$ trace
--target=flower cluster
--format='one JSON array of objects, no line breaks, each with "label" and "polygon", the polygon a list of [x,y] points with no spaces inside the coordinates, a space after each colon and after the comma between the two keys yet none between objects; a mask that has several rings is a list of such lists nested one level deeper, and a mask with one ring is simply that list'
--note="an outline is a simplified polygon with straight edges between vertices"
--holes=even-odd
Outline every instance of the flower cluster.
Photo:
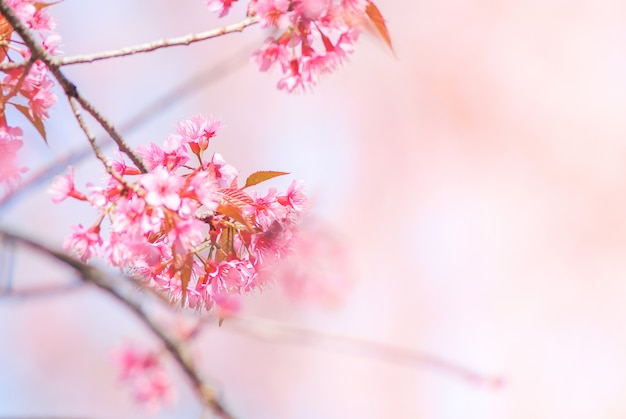
[{"label": "flower cluster", "polygon": [[130,344],[124,346],[113,353],[113,359],[118,371],[120,381],[130,386],[134,400],[143,406],[152,413],[156,413],[163,403],[173,403],[175,396],[174,391],[160,361],[159,356],[155,351],[149,350],[143,350]]},{"label": "flower cluster", "polygon": [[[57,177],[50,189],[57,203],[69,197],[90,202],[100,213],[92,227],[73,226],[74,233],[66,239],[65,245],[84,261],[94,256],[104,256],[110,264],[121,267],[145,280],[146,284],[166,293],[173,300],[197,309],[209,309],[215,305],[230,310],[233,296],[251,291],[264,283],[268,277],[268,267],[289,253],[296,226],[306,203],[306,198],[294,181],[284,194],[272,188],[264,195],[246,192],[248,187],[287,173],[268,171],[252,173],[241,188],[237,182],[238,171],[216,153],[206,160],[203,155],[219,127],[219,121],[198,116],[179,123],[177,133],[168,137],[162,146],[154,144],[137,149],[149,172],[144,173],[121,158],[112,162],[112,169],[118,176],[108,176],[104,187],[92,187],[88,195],[75,190],[73,171],[63,177]],[[107,218],[111,224],[108,238],[103,237],[101,225]],[[189,162],[194,156],[198,163],[193,165]]]},{"label": "flower cluster", "polygon": [[[331,72],[339,66],[353,50],[353,46],[357,39],[365,22],[366,8],[372,3],[368,0],[251,0],[248,6],[249,15],[257,16],[263,26],[275,28],[277,35],[268,38],[263,46],[252,56],[262,72],[277,66],[282,72],[283,76],[278,83],[278,88],[289,92],[307,90],[316,83],[320,75]],[[235,0],[208,0],[209,10],[220,11],[220,17],[226,14]]]},{"label": "flower cluster", "polygon": [[[15,151],[21,147],[22,130],[8,125],[5,111],[8,105],[12,106],[24,115],[39,131],[45,139],[43,123],[48,117],[48,110],[56,101],[56,97],[52,90],[54,84],[50,77],[47,67],[40,61],[35,61],[32,65],[6,71],[0,83],[2,94],[0,101],[0,147],[7,147],[13,150],[12,164],[8,170],[0,170],[0,184],[12,184],[19,180],[23,168],[17,168],[15,161]],[[56,25],[54,20],[46,14],[46,8],[52,4],[44,3],[33,0],[7,0],[8,5],[13,8],[18,17],[40,38],[42,47],[51,54],[56,54],[60,52],[58,48],[60,36],[53,32]],[[12,38],[14,28],[0,15],[0,39],[3,45],[0,49],[0,63],[27,61],[30,57],[30,50],[20,41]]]}]

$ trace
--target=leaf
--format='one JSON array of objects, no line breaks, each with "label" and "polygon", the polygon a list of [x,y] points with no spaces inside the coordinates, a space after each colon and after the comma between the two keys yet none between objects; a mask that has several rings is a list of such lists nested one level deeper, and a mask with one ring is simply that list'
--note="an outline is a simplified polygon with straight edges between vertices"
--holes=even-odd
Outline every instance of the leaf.
[{"label": "leaf", "polygon": [[279,176],[286,175],[290,172],[272,171],[258,171],[251,174],[246,180],[245,186],[242,189],[249,187]]},{"label": "leaf", "polygon": [[187,291],[187,287],[190,281],[192,271],[193,259],[193,252],[186,255],[183,265],[180,270],[181,282],[181,289],[182,293],[181,304],[183,307],[186,301]]},{"label": "leaf", "polygon": [[38,11],[50,6],[61,3],[61,0],[59,1],[47,3],[43,2],[36,2],[33,4]]},{"label": "leaf", "polygon": [[249,222],[245,217],[239,207],[232,205],[228,203],[222,203],[216,209],[217,213],[223,214],[240,223],[245,226],[248,230],[252,230],[252,227]]},{"label": "leaf", "polygon": [[376,5],[372,2],[368,1],[365,11],[368,17],[373,24],[376,29],[378,33],[392,51],[393,49],[391,38],[384,19],[380,11]]},{"label": "leaf", "polygon": [[12,105],[24,115],[31,123],[37,130],[42,137],[45,143],[47,144],[47,138],[45,128],[42,120],[36,115],[31,115],[28,107],[27,106],[10,103]]},{"label": "leaf", "polygon": [[[5,18],[0,16],[0,41],[5,42],[8,46],[13,30],[13,28]],[[7,45],[0,47],[0,62],[4,61],[7,55],[8,49]]]},{"label": "leaf", "polygon": [[216,259],[219,263],[220,262],[227,260],[230,256],[235,254],[234,245],[234,227],[226,227],[222,232],[220,238],[220,244],[221,252],[217,252]]},{"label": "leaf", "polygon": [[255,202],[248,194],[239,189],[235,188],[223,188],[216,191],[221,196],[223,201],[225,201],[229,204],[239,207],[242,207],[246,205],[251,205]]},{"label": "leaf", "polygon": [[225,319],[225,317],[220,316],[218,322],[218,327],[221,327]]}]

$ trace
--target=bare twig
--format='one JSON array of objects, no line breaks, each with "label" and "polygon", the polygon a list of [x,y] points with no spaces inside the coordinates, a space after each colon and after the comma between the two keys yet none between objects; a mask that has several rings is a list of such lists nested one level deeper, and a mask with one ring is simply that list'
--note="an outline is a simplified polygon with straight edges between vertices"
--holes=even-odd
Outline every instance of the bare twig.
[{"label": "bare twig", "polygon": [[95,286],[104,291],[114,298],[137,316],[142,322],[161,342],[190,382],[202,402],[214,412],[220,418],[229,419],[233,417],[221,403],[213,390],[204,383],[191,363],[184,354],[176,342],[170,338],[162,328],[144,311],[140,305],[133,301],[111,284],[115,282],[113,278],[97,268],[87,265],[56,250],[50,248],[42,244],[15,233],[0,229],[0,236],[12,239],[21,244],[55,259],[73,268],[79,275],[82,280]]},{"label": "bare twig", "polygon": [[174,38],[168,38],[139,45],[108,51],[58,59],[57,65],[60,66],[94,62],[95,61],[149,52],[162,48],[186,45],[225,35],[230,33],[241,32],[247,27],[258,23],[258,17],[247,17],[240,22],[215,29],[195,34],[190,34]]},{"label": "bare twig", "polygon": [[[62,58],[53,58],[52,62],[54,66],[59,67],[70,65],[88,63],[108,59],[121,57],[143,53],[151,52],[155,50],[169,47],[184,46],[232,33],[241,32],[246,28],[255,24],[259,21],[258,17],[254,16],[252,17],[247,17],[240,22],[218,28],[195,34],[190,34],[173,38],[166,38],[138,45],[112,50],[95,53]],[[26,62],[12,63],[4,63],[0,65],[0,71],[6,71],[23,67]]]},{"label": "bare twig", "polygon": [[[217,65],[213,64],[202,69],[196,74],[167,92],[161,97],[150,104],[143,110],[124,123],[120,125],[120,131],[126,134],[133,132],[151,118],[156,116],[177,100],[195,93],[199,92],[198,87],[207,85],[230,73],[234,67],[247,62],[250,47],[246,47]],[[0,198],[0,209],[8,204],[20,195],[28,191],[32,187],[51,177],[64,167],[78,162],[92,155],[92,148],[88,146],[79,149],[53,162],[46,167],[36,172],[27,179],[20,183],[20,187],[13,189]],[[105,138],[100,143],[102,147],[106,147],[112,142],[112,138]]]},{"label": "bare twig", "polygon": [[34,298],[47,297],[62,296],[67,295],[67,293],[80,290],[84,288],[85,283],[81,282],[82,283],[75,283],[51,286],[22,289],[0,289],[0,300],[4,299],[11,300],[29,300]]},{"label": "bare twig", "polygon": [[[364,339],[289,326],[284,324],[264,319],[233,315],[226,319],[222,326],[226,330],[230,329],[243,334],[265,340],[316,346],[335,351],[341,351],[370,358],[380,359],[387,362],[406,364],[413,366],[427,367],[447,373],[467,381],[472,384],[495,388],[501,387],[504,382],[502,377],[486,375],[437,356],[409,349]],[[200,323],[190,332],[190,336],[197,336],[206,320]]]},{"label": "bare twig", "polygon": [[69,102],[75,117],[79,125],[83,131],[89,142],[93,151],[97,158],[101,161],[105,168],[108,173],[119,182],[124,185],[125,183],[121,175],[114,171],[110,164],[101,151],[96,141],[95,136],[91,132],[89,128],[86,124],[82,116],[79,108],[74,97],[68,97]]}]

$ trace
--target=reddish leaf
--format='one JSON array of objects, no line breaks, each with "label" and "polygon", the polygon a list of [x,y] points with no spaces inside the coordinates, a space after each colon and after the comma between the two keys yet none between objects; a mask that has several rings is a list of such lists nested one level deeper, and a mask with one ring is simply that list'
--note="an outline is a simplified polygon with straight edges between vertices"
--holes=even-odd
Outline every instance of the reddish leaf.
[{"label": "reddish leaf", "polygon": [[248,230],[252,230],[252,227],[249,222],[244,216],[240,208],[236,206],[232,205],[228,203],[221,203],[217,208],[217,212],[225,215],[245,226]]},{"label": "reddish leaf", "polygon": [[235,254],[234,243],[234,228],[230,227],[226,227],[222,232],[220,239],[220,245],[221,251],[216,254],[217,263],[225,260],[227,260],[230,256]]},{"label": "reddish leaf", "polygon": [[241,189],[252,186],[273,178],[280,176],[289,174],[288,172],[274,171],[257,171],[259,172],[252,173],[246,180],[245,186]]},{"label": "reddish leaf", "polygon": [[217,191],[224,201],[231,205],[238,207],[242,207],[246,205],[251,205],[255,202],[248,194],[239,189],[235,188],[222,188]]},{"label": "reddish leaf", "polygon": [[[0,42],[4,42],[8,45],[13,31],[13,27],[9,23],[4,17],[0,16]],[[4,61],[7,55],[8,49],[7,45],[0,47],[0,62]]]},{"label": "reddish leaf", "polygon": [[181,289],[182,293],[181,304],[183,307],[186,301],[187,291],[187,287],[190,281],[192,271],[193,259],[193,253],[187,254],[180,270],[181,282]]},{"label": "reddish leaf", "polygon": [[368,17],[373,24],[376,29],[378,33],[391,50],[393,51],[392,41],[384,19],[381,13],[377,7],[373,2],[370,1],[369,0],[365,10]]},{"label": "reddish leaf", "polygon": [[35,6],[36,10],[40,10],[53,5],[61,3],[61,1],[57,1],[55,2],[47,3],[41,2],[37,2],[33,4]]},{"label": "reddish leaf", "polygon": [[31,115],[28,107],[27,106],[15,104],[10,103],[25,116],[37,130],[42,137],[44,141],[47,145],[47,138],[45,128],[42,120],[36,115]]}]

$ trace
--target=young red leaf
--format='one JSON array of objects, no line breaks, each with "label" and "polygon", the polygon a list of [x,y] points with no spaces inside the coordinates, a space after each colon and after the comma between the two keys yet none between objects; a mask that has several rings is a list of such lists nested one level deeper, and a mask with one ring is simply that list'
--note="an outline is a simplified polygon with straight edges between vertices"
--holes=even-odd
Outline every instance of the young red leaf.
[{"label": "young red leaf", "polygon": [[47,138],[45,128],[42,120],[36,115],[31,115],[27,106],[10,103],[26,117],[37,130],[42,137],[44,141],[47,145]]},{"label": "young red leaf", "polygon": [[250,205],[254,203],[254,200],[246,193],[239,189],[233,188],[223,188],[216,191],[222,198],[225,201],[229,204],[239,207],[242,207],[246,205]]},{"label": "young red leaf", "polygon": [[217,212],[225,215],[245,226],[248,230],[252,230],[252,227],[249,222],[242,213],[241,208],[228,203],[221,203],[217,208]]},{"label": "young red leaf", "polygon": [[[0,42],[6,43],[8,46],[13,30],[13,28],[4,17],[0,17]],[[5,59],[8,51],[8,47],[3,45],[0,49],[0,62]]]},{"label": "young red leaf", "polygon": [[384,19],[381,13],[377,7],[373,2],[370,1],[369,0],[365,10],[368,17],[373,24],[376,29],[378,33],[391,50],[393,51],[392,41]]},{"label": "young red leaf", "polygon": [[61,3],[61,1],[57,1],[55,2],[47,3],[41,2],[37,2],[33,4],[35,6],[36,10],[41,10],[47,7],[57,4]]},{"label": "young red leaf", "polygon": [[181,305],[184,306],[186,301],[187,291],[187,287],[190,281],[192,271],[193,259],[193,254],[189,252],[186,256],[182,266],[180,270],[181,282],[181,290],[182,292]]},{"label": "young red leaf", "polygon": [[216,254],[216,258],[218,262],[225,260],[227,260],[230,256],[235,254],[234,243],[234,228],[230,227],[226,227],[222,232],[220,239],[220,251]]},{"label": "young red leaf", "polygon": [[241,189],[252,186],[273,178],[280,176],[289,174],[288,172],[274,171],[258,171],[251,174],[246,180],[245,186]]}]

